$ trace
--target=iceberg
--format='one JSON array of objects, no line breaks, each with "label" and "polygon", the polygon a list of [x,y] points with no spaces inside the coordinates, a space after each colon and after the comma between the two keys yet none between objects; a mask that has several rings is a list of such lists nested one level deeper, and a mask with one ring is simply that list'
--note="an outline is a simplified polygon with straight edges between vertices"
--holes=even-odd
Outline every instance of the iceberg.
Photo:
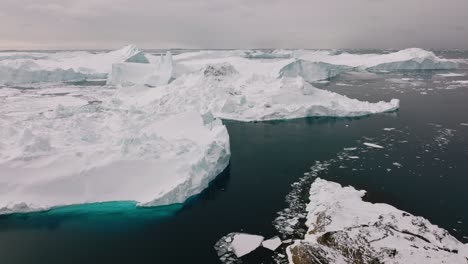
[{"label": "iceberg", "polygon": [[153,111],[151,105],[135,107],[128,102],[124,105],[112,95],[105,99],[98,91],[98,97],[103,103],[89,103],[89,95],[77,96],[71,95],[57,96],[39,95],[36,90],[29,90],[22,93],[0,98],[0,139],[0,214],[39,211],[61,206],[112,201],[133,201],[140,206],[156,206],[183,202],[188,198],[201,192],[220,173],[227,167],[230,155],[229,138],[226,128],[219,119],[212,118],[209,113],[202,115],[194,111],[160,114]]},{"label": "iceberg", "polygon": [[463,244],[450,235],[447,231],[432,224],[424,218],[415,216],[386,204],[374,204],[361,200],[366,191],[358,191],[351,187],[343,187],[336,183],[317,178],[310,188],[310,202],[307,208],[308,214],[306,223],[308,230],[303,240],[298,240],[287,248],[289,263],[314,263],[313,260],[320,259],[325,263],[465,263],[468,258],[468,244]]},{"label": "iceberg", "polygon": [[138,84],[141,85],[154,86],[152,87],[168,84],[173,75],[173,67],[172,54],[168,51],[167,54],[152,61],[147,60],[142,53],[139,53],[123,63],[112,64],[112,70],[108,77],[107,82],[108,85],[115,85],[130,86]]},{"label": "iceberg", "polygon": [[0,84],[17,84],[47,82],[54,82],[71,81],[91,79],[103,79],[112,71],[112,64],[126,61],[141,52],[132,44],[121,49],[105,53],[77,52],[39,53],[28,53],[24,52],[0,54]]},{"label": "iceberg", "polygon": [[299,59],[282,68],[280,72],[280,76],[287,77],[301,77],[308,82],[314,82],[322,80],[326,80],[334,77],[344,72],[353,70],[353,68],[348,66],[340,65],[335,65],[322,62],[313,62]]},{"label": "iceberg", "polygon": [[[156,89],[144,89],[134,86],[135,92],[139,91],[141,97],[153,101],[152,105],[161,113],[194,110],[201,112],[211,112],[215,117],[224,119],[244,121],[256,121],[286,119],[314,116],[336,116],[341,117],[360,116],[397,110],[399,106],[399,100],[394,99],[389,102],[370,103],[352,99],[342,95],[313,87],[303,77],[292,74],[286,74],[285,66],[294,63],[295,59],[281,60],[252,60],[236,57],[188,60],[185,56],[183,61],[176,54],[174,61],[178,68],[183,68],[187,71],[180,75],[167,85],[160,86]],[[314,74],[310,73],[307,78],[312,79]],[[322,78],[319,72],[317,79]],[[121,97],[123,101],[128,100]]]},{"label": "iceberg", "polygon": [[344,52],[338,53],[331,51],[297,51],[291,52],[293,57],[313,62],[322,62],[337,65],[344,65],[370,71],[380,72],[410,70],[442,70],[455,69],[459,66],[455,61],[446,59],[439,58],[432,52],[417,48],[410,48],[387,54],[352,54]]}]

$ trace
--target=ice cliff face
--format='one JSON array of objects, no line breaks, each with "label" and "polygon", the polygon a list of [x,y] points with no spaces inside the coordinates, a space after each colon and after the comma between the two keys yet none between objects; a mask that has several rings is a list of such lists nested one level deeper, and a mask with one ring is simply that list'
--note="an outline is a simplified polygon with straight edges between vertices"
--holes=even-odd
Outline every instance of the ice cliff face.
[{"label": "ice cliff face", "polygon": [[446,231],[432,224],[424,218],[415,216],[385,204],[374,204],[362,201],[365,192],[356,190],[351,187],[343,187],[338,184],[317,178],[310,188],[310,202],[307,208],[308,214],[306,224],[309,228],[304,239],[297,241],[287,249],[290,263],[468,263],[468,245],[460,243]]},{"label": "ice cliff face", "polygon": [[[221,121],[210,117],[209,113],[202,116],[197,112],[180,112],[161,115],[153,111],[151,106],[141,104],[137,107],[130,102],[123,103],[116,97],[94,92],[90,94],[55,96],[40,95],[37,90],[18,94],[13,90],[5,97],[1,97],[0,118],[0,176],[0,214],[44,210],[54,207],[67,205],[111,201],[135,201],[141,206],[161,205],[184,202],[187,198],[200,192],[228,165],[230,153],[228,132]],[[91,98],[103,99],[101,103]]]}]

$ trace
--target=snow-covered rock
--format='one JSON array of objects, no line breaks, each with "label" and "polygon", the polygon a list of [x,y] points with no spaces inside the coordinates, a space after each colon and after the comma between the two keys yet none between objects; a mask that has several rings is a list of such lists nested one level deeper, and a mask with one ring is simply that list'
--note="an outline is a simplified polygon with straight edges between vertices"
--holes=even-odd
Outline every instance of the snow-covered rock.
[{"label": "snow-covered rock", "polygon": [[82,94],[86,89],[82,87],[77,95],[68,94],[61,96],[42,94],[37,90],[28,90],[18,94],[8,92],[9,96],[0,97],[0,162],[0,214],[37,211],[59,206],[110,201],[134,201],[141,206],[153,206],[184,202],[188,197],[200,193],[228,165],[230,154],[228,132],[220,120],[192,111],[159,114],[153,110],[151,105],[144,105],[137,96],[127,95],[136,102],[140,101],[139,105],[128,101],[124,103],[117,97],[101,92],[102,88],[87,94]]},{"label": "snow-covered rock", "polygon": [[468,245],[460,242],[453,237],[446,231],[432,224],[422,217],[417,217],[386,204],[374,204],[361,200],[366,191],[358,191],[351,187],[343,187],[339,184],[316,178],[310,189],[310,202],[307,208],[308,213],[306,225],[309,229],[305,236],[304,240],[299,240],[287,248],[288,256],[290,263],[438,263],[466,263],[468,256]]}]

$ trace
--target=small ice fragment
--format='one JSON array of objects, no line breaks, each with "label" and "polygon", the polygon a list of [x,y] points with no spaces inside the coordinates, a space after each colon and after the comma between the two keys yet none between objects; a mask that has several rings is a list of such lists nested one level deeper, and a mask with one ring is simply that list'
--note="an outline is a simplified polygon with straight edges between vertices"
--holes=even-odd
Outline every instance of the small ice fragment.
[{"label": "small ice fragment", "polygon": [[445,77],[456,77],[465,76],[465,74],[455,73],[449,72],[451,73],[443,73],[437,74],[437,75]]},{"label": "small ice fragment", "polygon": [[403,165],[397,162],[394,162],[393,165],[397,167],[401,167],[399,168],[403,167]]},{"label": "small ice fragment", "polygon": [[369,147],[378,148],[382,148],[384,147],[376,144],[370,143],[365,142],[367,143],[362,143],[365,145]]},{"label": "small ice fragment", "polygon": [[359,159],[359,156],[349,156],[350,159]]},{"label": "small ice fragment", "polygon": [[267,240],[266,240],[262,242],[262,246],[266,248],[272,250],[270,251],[275,251],[282,243],[280,238],[277,236]]},{"label": "small ice fragment", "polygon": [[461,126],[468,126],[468,123],[460,123]]},{"label": "small ice fragment", "polygon": [[390,131],[395,130],[395,128],[383,128],[384,131]]},{"label": "small ice fragment", "polygon": [[265,238],[262,236],[247,234],[236,234],[231,245],[231,247],[237,257],[241,257],[253,251],[259,247]]},{"label": "small ice fragment", "polygon": [[283,244],[287,244],[292,243],[292,239],[286,239],[288,240],[283,240],[282,242]]},{"label": "small ice fragment", "polygon": [[355,147],[351,147],[353,148],[344,148],[345,151],[352,151],[358,149]]}]

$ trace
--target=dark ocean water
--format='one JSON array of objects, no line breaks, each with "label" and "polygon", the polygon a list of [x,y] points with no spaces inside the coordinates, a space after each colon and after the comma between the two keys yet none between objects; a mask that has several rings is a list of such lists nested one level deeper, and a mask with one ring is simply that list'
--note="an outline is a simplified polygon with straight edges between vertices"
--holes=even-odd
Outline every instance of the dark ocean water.
[{"label": "dark ocean water", "polygon": [[[327,83],[315,86],[363,100],[376,101],[397,98],[401,100],[401,109],[397,112],[358,118],[309,118],[284,121],[251,123],[225,122],[230,133],[232,154],[230,166],[212,183],[211,187],[185,204],[158,208],[137,208],[131,203],[111,203],[63,208],[42,213],[0,216],[0,264],[34,263],[219,263],[213,245],[226,233],[241,231],[270,236],[278,234],[272,224],[277,212],[286,206],[285,197],[291,189],[290,185],[302,176],[317,161],[337,159],[337,154],[345,148],[357,148],[350,153],[360,158],[339,160],[319,177],[368,191],[367,199],[373,202],[383,202],[423,217],[448,230],[461,241],[468,243],[468,126],[461,125],[468,122],[468,85],[460,85],[456,80],[468,80],[468,70],[449,71],[467,74],[461,77],[444,77],[437,74],[445,71],[426,71],[386,74],[345,74]],[[467,52],[444,52],[442,56],[468,59]],[[367,148],[363,142],[379,143],[384,149]],[[389,132],[383,128],[395,128]]]}]

